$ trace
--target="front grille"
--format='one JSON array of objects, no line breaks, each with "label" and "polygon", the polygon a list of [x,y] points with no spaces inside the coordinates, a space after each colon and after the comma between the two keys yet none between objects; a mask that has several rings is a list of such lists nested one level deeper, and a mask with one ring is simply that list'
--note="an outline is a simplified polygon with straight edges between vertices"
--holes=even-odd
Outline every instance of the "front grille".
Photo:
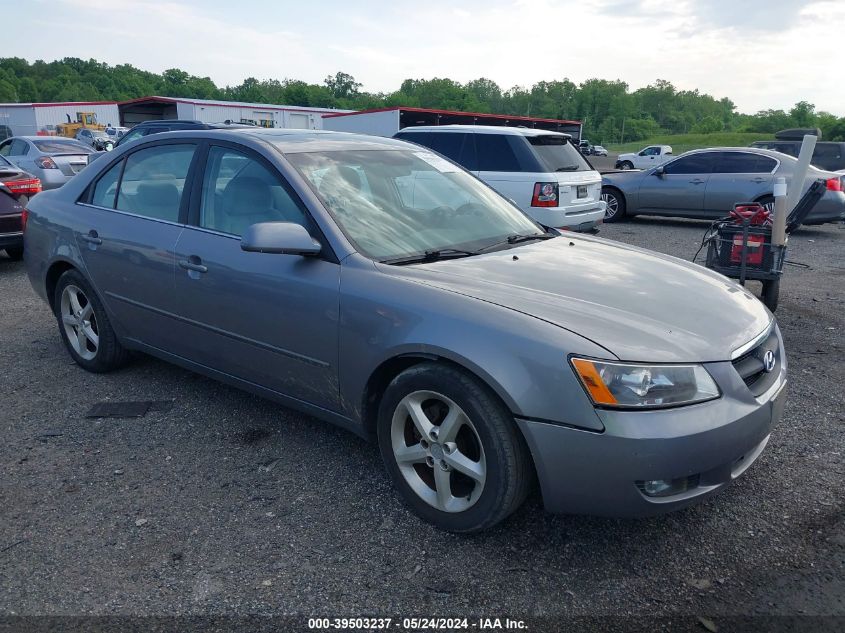
[{"label": "front grille", "polygon": [[[779,342],[775,328],[772,328],[771,332],[759,345],[732,361],[733,366],[751,392],[756,396],[761,395],[773,385],[778,376],[782,362]],[[774,357],[774,365],[768,372],[765,363],[766,354],[771,351]]]},{"label": "front grille", "polygon": [[0,215],[0,233],[17,233],[22,231],[21,214],[14,214],[10,215]]}]

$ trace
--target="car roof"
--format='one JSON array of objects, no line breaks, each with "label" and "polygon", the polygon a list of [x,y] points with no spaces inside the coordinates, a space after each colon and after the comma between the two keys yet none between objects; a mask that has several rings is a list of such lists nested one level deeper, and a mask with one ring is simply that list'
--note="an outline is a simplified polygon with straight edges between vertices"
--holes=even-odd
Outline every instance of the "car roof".
[{"label": "car roof", "polygon": [[771,150],[762,148],[750,147],[713,147],[711,148],[703,148],[689,151],[684,154],[691,154],[717,151],[728,152],[743,152],[767,156],[778,160],[782,160],[784,156],[797,160],[792,157],[775,150]]},{"label": "car roof", "polygon": [[33,135],[31,136],[19,136],[9,137],[12,139],[20,139],[28,141],[55,141],[73,143],[80,143],[75,138],[53,135]]},{"label": "car roof", "polygon": [[569,134],[542,129],[505,126],[471,125],[453,124],[455,125],[425,126],[413,126],[404,128],[399,132],[414,132],[418,131],[433,132],[471,132],[485,134],[501,134],[519,136],[530,136],[555,135],[568,137],[572,138]]},{"label": "car roof", "polygon": [[175,130],[145,137],[149,142],[160,139],[184,137],[226,139],[238,135],[270,143],[284,153],[294,153],[349,150],[374,150],[397,149],[421,151],[419,147],[398,139],[353,133],[318,130],[288,129],[282,128],[265,128],[253,126],[245,126],[238,128],[225,127],[214,129]]}]

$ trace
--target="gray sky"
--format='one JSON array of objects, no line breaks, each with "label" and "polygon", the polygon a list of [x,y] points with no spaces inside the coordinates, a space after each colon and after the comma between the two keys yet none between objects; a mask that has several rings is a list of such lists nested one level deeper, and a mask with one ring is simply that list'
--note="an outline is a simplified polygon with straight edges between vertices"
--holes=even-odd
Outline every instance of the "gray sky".
[{"label": "gray sky", "polygon": [[0,0],[0,15],[14,15],[16,28],[5,30],[0,55],[49,60],[68,56],[96,59],[110,64],[127,63],[156,73],[175,66],[198,76],[209,76],[220,86],[240,83],[245,77],[301,79],[318,83],[338,70],[352,74],[369,91],[393,91],[404,78],[448,77],[462,82],[484,76],[497,82],[502,88],[567,77],[577,83],[589,78],[622,79],[635,89],[662,77],[682,89],[693,89],[734,100],[741,112],[790,107],[798,100],[808,100],[820,109],[845,117],[845,0],[471,0],[465,3],[443,0],[397,0],[321,1],[253,0],[241,3],[223,0]]}]

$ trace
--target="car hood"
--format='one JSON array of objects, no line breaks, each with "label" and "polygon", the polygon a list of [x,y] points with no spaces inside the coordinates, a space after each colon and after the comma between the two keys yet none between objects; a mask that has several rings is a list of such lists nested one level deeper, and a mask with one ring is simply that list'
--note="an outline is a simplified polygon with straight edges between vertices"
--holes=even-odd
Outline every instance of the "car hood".
[{"label": "car hood", "polygon": [[730,360],[733,351],[751,340],[767,328],[773,319],[763,305],[748,291],[719,274],[682,260],[598,238],[578,235],[525,244],[516,248],[471,257],[396,268],[397,273],[411,277],[416,281],[517,311],[569,330],[601,346],[621,360],[648,362],[701,362]]}]

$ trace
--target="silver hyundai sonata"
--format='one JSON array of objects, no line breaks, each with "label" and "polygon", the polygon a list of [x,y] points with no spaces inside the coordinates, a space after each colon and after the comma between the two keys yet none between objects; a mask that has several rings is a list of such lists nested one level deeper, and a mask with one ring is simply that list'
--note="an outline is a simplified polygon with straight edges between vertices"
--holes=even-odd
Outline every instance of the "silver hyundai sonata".
[{"label": "silver hyundai sonata", "polygon": [[411,508],[424,519],[450,531],[470,532],[492,527],[519,507],[537,477],[546,507],[553,512],[635,516],[675,510],[720,490],[744,472],[762,452],[783,407],[786,359],[778,327],[765,307],[741,286],[694,264],[590,236],[550,234],[476,178],[439,155],[403,141],[331,132],[250,129],[173,132],[146,137],[118,148],[59,189],[32,199],[25,224],[25,259],[32,284],[54,312],[69,354],[82,368],[99,373],[119,368],[135,349],[245,389],[376,439],[391,479]]}]

